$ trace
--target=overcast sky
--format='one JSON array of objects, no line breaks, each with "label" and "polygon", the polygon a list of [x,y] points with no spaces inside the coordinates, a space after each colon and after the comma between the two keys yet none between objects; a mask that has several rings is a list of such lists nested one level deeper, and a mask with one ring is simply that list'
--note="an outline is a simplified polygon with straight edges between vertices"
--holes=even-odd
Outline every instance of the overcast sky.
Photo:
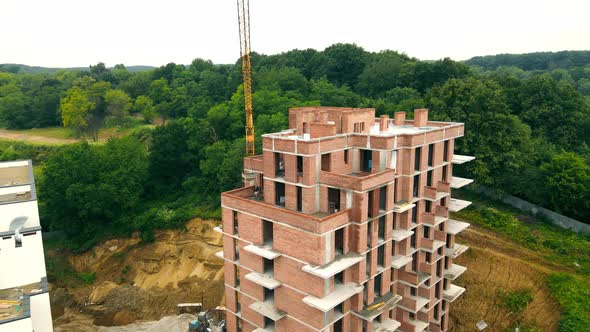
[{"label": "overcast sky", "polygon": [[[397,50],[422,59],[438,59],[447,56],[457,60],[488,54],[590,49],[590,0],[445,0],[250,0],[250,8],[252,49],[260,53],[272,54],[294,49],[314,48],[320,50],[336,42],[352,42],[371,51],[387,49]],[[186,64],[198,57],[212,60],[216,63],[233,63],[239,56],[239,47],[236,0],[0,0],[0,63],[21,63],[29,65],[60,67],[87,66],[101,61],[112,67],[116,64],[157,66],[172,62]]]}]

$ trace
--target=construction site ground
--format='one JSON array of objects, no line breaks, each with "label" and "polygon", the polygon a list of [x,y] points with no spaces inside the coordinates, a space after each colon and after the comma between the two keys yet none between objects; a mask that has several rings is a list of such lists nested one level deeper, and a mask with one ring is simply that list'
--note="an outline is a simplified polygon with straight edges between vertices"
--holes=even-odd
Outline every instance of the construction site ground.
[{"label": "construction site ground", "polygon": [[[48,249],[48,259],[66,259],[76,272],[96,272],[96,278],[91,285],[68,287],[55,285],[51,293],[55,331],[186,331],[187,315],[176,316],[176,304],[186,302],[204,302],[205,308],[212,308],[223,303],[223,273],[222,262],[213,254],[221,249],[221,235],[213,230],[218,221],[194,219],[188,223],[185,230],[169,230],[156,232],[154,243],[141,244],[138,237],[105,241],[86,253],[78,255]],[[451,305],[450,331],[477,331],[475,324],[483,319],[488,325],[487,331],[503,331],[523,322],[542,331],[557,331],[560,308],[550,295],[543,279],[548,273],[564,269],[548,261],[538,254],[501,237],[491,231],[472,226],[459,235],[458,242],[470,246],[469,250],[457,259],[456,263],[469,268],[456,282],[468,290]],[[533,300],[520,316],[510,313],[508,309],[502,306],[500,292],[516,290],[524,288],[533,289]]]}]

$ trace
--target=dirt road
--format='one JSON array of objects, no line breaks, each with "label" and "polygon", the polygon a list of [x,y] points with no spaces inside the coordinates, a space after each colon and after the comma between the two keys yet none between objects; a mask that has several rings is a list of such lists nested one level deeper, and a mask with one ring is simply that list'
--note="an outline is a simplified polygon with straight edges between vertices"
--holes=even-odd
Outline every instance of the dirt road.
[{"label": "dirt road", "polygon": [[6,139],[18,141],[22,141],[31,143],[46,144],[68,144],[75,143],[79,141],[78,139],[68,139],[56,138],[44,136],[33,135],[24,131],[17,131],[2,129],[0,129],[0,139]]}]

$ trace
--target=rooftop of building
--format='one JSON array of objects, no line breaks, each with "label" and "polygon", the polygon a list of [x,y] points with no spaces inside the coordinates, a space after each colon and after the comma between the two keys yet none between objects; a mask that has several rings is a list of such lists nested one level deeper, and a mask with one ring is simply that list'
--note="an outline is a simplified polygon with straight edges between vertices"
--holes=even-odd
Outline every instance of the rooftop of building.
[{"label": "rooftop of building", "polygon": [[30,296],[48,292],[48,284],[46,278],[42,278],[39,282],[0,290],[0,325],[12,322],[13,321],[25,318],[30,317]]},{"label": "rooftop of building", "polygon": [[32,163],[30,160],[22,160],[18,161],[0,162],[0,205],[32,200],[36,199],[36,195]]},{"label": "rooftop of building", "polygon": [[360,135],[383,136],[415,135],[463,124],[455,122],[428,121],[428,109],[414,109],[414,119],[406,119],[406,112],[396,112],[392,120],[387,114],[375,119],[375,108],[354,108],[313,106],[311,107],[289,108],[289,129],[274,133],[265,134],[263,137],[303,140],[311,140],[334,136],[355,134]]}]

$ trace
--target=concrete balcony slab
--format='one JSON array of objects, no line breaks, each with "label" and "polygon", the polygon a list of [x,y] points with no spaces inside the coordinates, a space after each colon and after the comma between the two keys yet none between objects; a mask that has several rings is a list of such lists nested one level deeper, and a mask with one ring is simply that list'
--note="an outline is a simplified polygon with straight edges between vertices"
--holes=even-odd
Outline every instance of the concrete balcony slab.
[{"label": "concrete balcony slab", "polygon": [[457,212],[462,210],[472,204],[472,202],[464,200],[457,199],[451,198],[450,200],[449,207],[449,211],[452,212]]},{"label": "concrete balcony slab", "polygon": [[280,310],[275,307],[273,302],[269,301],[263,302],[255,302],[250,305],[249,304],[249,308],[258,313],[264,316],[269,318],[274,321],[280,320],[282,318],[286,316],[286,313]]},{"label": "concrete balcony slab", "polygon": [[468,246],[456,243],[455,243],[453,247],[454,248],[447,248],[445,252],[445,255],[454,259],[456,258],[469,249],[469,247]]},{"label": "concrete balcony slab", "polygon": [[451,180],[451,188],[457,189],[470,184],[475,181],[472,179],[470,179],[453,176]]},{"label": "concrete balcony slab", "polygon": [[310,306],[322,311],[327,312],[354,295],[359,293],[363,290],[363,286],[352,283],[348,283],[343,285],[341,284],[336,285],[334,291],[322,298],[318,298],[314,296],[308,296],[303,298],[303,302]]},{"label": "concrete balcony slab", "polygon": [[392,235],[392,239],[395,241],[400,241],[405,239],[411,236],[414,232],[409,230],[405,230],[401,229],[403,230],[393,230]]},{"label": "concrete balcony slab", "polygon": [[397,255],[393,257],[392,256],[392,261],[391,266],[396,269],[399,269],[403,267],[412,261],[412,257],[410,256]]},{"label": "concrete balcony slab", "polygon": [[280,256],[281,255],[280,253],[273,250],[271,246],[267,245],[263,246],[252,244],[251,244],[247,246],[243,249],[258,256],[260,256],[270,260],[272,260]]},{"label": "concrete balcony slab", "polygon": [[448,289],[443,291],[443,298],[448,301],[451,302],[455,301],[455,300],[465,292],[465,288],[463,288],[459,286],[451,284]]},{"label": "concrete balcony slab", "polygon": [[349,253],[345,255],[337,256],[336,259],[329,263],[321,266],[306,265],[302,267],[302,270],[309,273],[324,279],[327,279],[364,260],[364,255],[353,253]]},{"label": "concrete balcony slab", "polygon": [[403,201],[399,201],[399,202],[394,203],[394,207],[393,211],[397,213],[402,213],[407,211],[415,207],[416,205],[410,202]]},{"label": "concrete balcony slab", "polygon": [[467,270],[467,268],[463,266],[457,264],[453,264],[450,268],[444,271],[444,277],[450,280],[455,280]]},{"label": "concrete balcony slab", "polygon": [[461,232],[470,226],[470,224],[468,223],[452,219],[449,219],[447,225],[447,233],[455,235]]},{"label": "concrete balcony slab", "polygon": [[281,282],[275,279],[271,276],[269,275],[256,272],[252,272],[245,275],[245,278],[259,285],[271,290],[276,288],[282,284]]},{"label": "concrete balcony slab", "polygon": [[386,319],[383,323],[375,322],[373,324],[374,328],[374,332],[395,332],[401,325],[401,323],[395,320],[391,319]]},{"label": "concrete balcony slab", "polygon": [[415,328],[414,332],[421,332],[427,329],[429,325],[429,323],[417,320],[409,320],[409,324],[414,326]]},{"label": "concrete balcony slab", "polygon": [[390,292],[382,296],[378,297],[370,304],[365,307],[362,311],[358,312],[354,312],[355,315],[367,321],[372,321],[384,312],[390,311],[397,303],[401,301],[402,297],[391,292]]},{"label": "concrete balcony slab", "polygon": [[475,157],[471,156],[462,155],[454,154],[453,156],[452,163],[455,164],[463,164],[467,162],[471,161],[475,159]]}]

